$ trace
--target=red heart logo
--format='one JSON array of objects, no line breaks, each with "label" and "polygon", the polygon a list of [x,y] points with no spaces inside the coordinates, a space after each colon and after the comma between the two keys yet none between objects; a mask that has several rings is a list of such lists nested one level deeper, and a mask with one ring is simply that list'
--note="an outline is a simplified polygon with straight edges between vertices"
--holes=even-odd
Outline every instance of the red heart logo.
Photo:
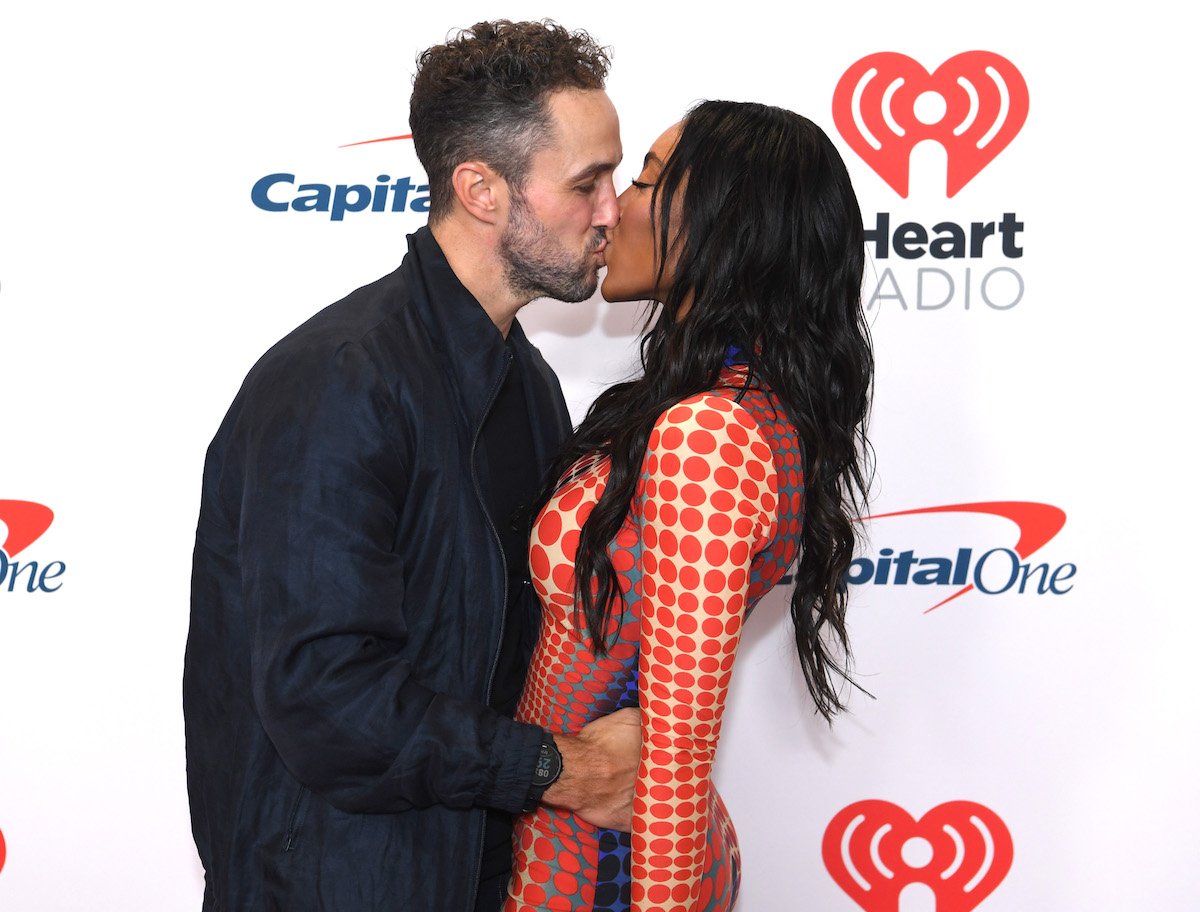
[{"label": "red heart logo", "polygon": [[[947,155],[947,197],[953,197],[1010,143],[1024,125],[1029,109],[1028,88],[1019,70],[1002,55],[984,51],[970,51],[951,57],[931,74],[906,54],[880,52],[860,59],[843,74],[833,94],[833,117],[838,130],[849,145],[899,196],[907,198],[911,153],[916,144],[929,139],[941,144]],[[938,110],[940,99],[945,111]]]},{"label": "red heart logo", "polygon": [[43,505],[31,502],[15,500],[0,500],[0,520],[7,528],[7,535],[0,548],[11,559],[39,538],[49,528],[54,516],[53,511]]},{"label": "red heart logo", "polygon": [[935,895],[937,912],[970,912],[992,893],[1012,867],[1013,845],[1009,831],[998,815],[980,804],[956,800],[936,806],[917,822],[901,807],[882,800],[864,800],[851,805],[837,814],[825,830],[822,847],[823,862],[839,886],[866,912],[899,912],[901,892],[912,883],[926,884]]},{"label": "red heart logo", "polygon": [[0,871],[2,871],[6,860],[6,847],[3,832],[0,830]]}]

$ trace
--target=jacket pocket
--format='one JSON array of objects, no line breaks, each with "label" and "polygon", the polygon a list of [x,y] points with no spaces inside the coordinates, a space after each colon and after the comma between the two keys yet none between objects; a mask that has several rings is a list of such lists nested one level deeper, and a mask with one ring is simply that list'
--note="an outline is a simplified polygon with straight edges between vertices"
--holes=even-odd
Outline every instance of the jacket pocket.
[{"label": "jacket pocket", "polygon": [[306,787],[300,785],[290,808],[284,840],[284,853],[291,852],[296,846],[304,819],[304,814],[310,793]]}]

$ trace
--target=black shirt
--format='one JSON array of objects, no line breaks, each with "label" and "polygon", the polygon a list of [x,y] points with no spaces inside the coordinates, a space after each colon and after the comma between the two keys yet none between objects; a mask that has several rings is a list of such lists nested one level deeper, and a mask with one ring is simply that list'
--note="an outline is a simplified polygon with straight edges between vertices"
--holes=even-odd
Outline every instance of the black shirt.
[{"label": "black shirt", "polygon": [[[478,451],[488,480],[485,497],[489,514],[504,553],[507,570],[507,600],[502,639],[491,690],[490,706],[510,716],[515,713],[528,670],[528,659],[538,633],[540,618],[529,577],[528,550],[532,506],[540,487],[532,441],[532,428],[519,365],[514,358],[481,431]],[[489,809],[485,831],[481,881],[506,872],[511,864],[511,816],[506,813]]]}]

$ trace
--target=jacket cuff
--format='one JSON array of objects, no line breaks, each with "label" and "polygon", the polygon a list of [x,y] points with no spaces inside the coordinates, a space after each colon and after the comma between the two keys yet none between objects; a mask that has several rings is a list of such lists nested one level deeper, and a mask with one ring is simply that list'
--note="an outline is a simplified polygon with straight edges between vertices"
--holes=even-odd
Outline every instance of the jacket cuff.
[{"label": "jacket cuff", "polygon": [[492,747],[490,768],[497,772],[488,792],[484,796],[484,805],[513,814],[522,813],[528,800],[538,759],[544,730],[539,726],[503,719],[496,732]]}]

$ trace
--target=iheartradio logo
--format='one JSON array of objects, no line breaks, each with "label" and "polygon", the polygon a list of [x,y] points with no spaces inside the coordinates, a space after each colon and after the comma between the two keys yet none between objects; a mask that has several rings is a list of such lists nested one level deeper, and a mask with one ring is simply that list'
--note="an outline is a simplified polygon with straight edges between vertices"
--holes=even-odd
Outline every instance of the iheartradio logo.
[{"label": "iheartradio logo", "polygon": [[0,871],[2,871],[6,860],[6,847],[3,832],[0,830]]},{"label": "iheartradio logo", "polygon": [[1003,56],[985,51],[971,51],[949,58],[931,74],[913,58],[892,51],[873,54],[856,61],[841,77],[833,95],[833,117],[838,130],[854,151],[901,197],[908,197],[911,152],[918,143],[929,139],[942,145],[947,155],[947,197],[953,197],[1010,143],[1024,125],[1029,109],[1028,88],[1019,70]]},{"label": "iheartradio logo", "polygon": [[883,800],[864,800],[850,805],[836,815],[825,830],[822,847],[823,862],[835,881],[865,912],[899,912],[902,891],[911,884],[924,884],[936,895],[936,912],[969,912],[983,902],[1006,876],[1014,860],[1011,835],[1000,817],[982,805],[966,801],[951,801],[935,807],[916,822],[903,808]]}]

